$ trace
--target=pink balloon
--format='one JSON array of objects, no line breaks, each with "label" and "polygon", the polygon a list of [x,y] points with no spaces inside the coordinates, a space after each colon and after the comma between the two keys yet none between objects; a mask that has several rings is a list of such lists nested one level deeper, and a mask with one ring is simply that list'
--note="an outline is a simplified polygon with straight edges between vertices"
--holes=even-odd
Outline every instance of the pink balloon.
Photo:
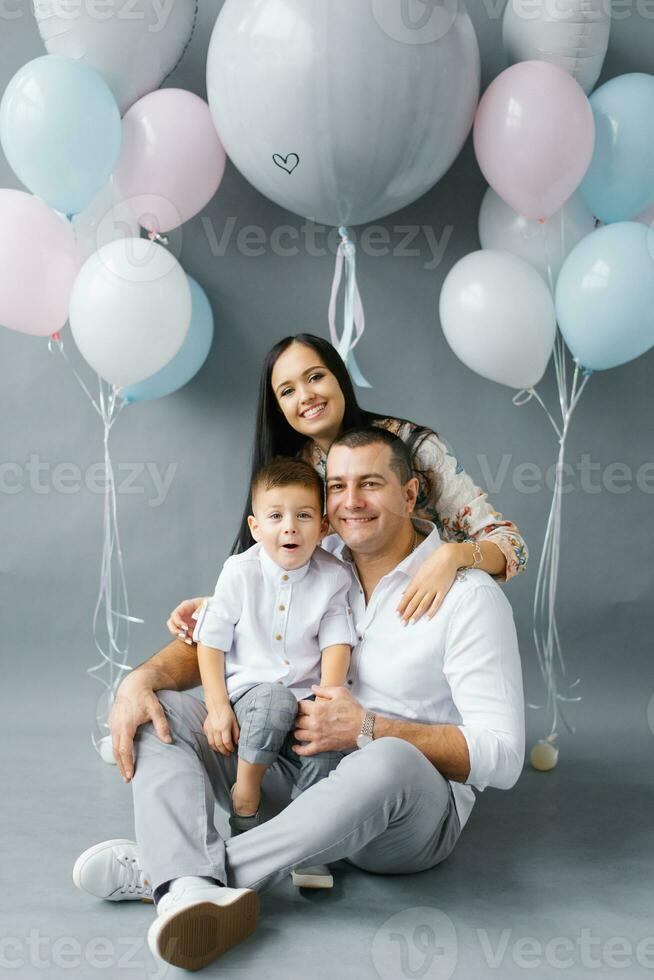
[{"label": "pink balloon", "polygon": [[10,189],[0,189],[0,324],[20,332],[37,336],[48,336],[62,328],[68,318],[69,304],[72,289],[80,264],[73,231],[67,219],[60,217],[40,199],[24,192]]},{"label": "pink balloon", "polygon": [[225,151],[216,132],[207,103],[193,93],[179,89],[170,88],[155,91],[138,100],[124,115],[122,149],[114,180],[120,198],[129,204],[130,199],[135,199],[132,206],[139,223],[149,231],[164,232],[174,229],[198,213],[211,199],[221,183],[226,163]]},{"label": "pink balloon", "polygon": [[544,220],[559,210],[580,184],[590,163],[594,148],[595,130],[592,108],[581,86],[564,69],[544,61],[523,61],[502,72],[490,85],[479,103],[474,125],[474,147],[480,167],[489,184],[514,209],[527,218]]},{"label": "pink balloon", "polygon": [[633,221],[642,223],[649,226],[654,226],[654,204],[631,219]]}]

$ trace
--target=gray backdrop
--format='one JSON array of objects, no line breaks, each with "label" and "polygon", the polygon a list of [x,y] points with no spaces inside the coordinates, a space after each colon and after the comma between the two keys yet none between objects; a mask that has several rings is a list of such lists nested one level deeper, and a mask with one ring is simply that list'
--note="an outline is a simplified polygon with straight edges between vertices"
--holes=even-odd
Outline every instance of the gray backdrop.
[{"label": "gray backdrop", "polygon": [[[132,486],[121,488],[119,508],[132,610],[147,622],[133,631],[131,662],[138,663],[165,642],[164,620],[178,599],[210,590],[234,535],[245,488],[259,367],[266,349],[283,335],[303,330],[324,334],[333,259],[320,229],[312,245],[300,219],[265,200],[229,165],[221,189],[204,212],[171,238],[184,268],[202,284],[213,303],[217,339],[206,366],[191,385],[167,399],[127,408],[115,426],[112,443],[119,480],[125,479],[124,463],[141,467]],[[101,498],[68,476],[69,493],[57,487],[57,463],[72,463],[83,476],[101,454],[99,422],[60,360],[47,352],[47,341],[0,330],[2,401],[0,441],[1,460],[19,465],[6,482],[22,481],[22,490],[0,493],[2,602],[3,712],[5,720],[37,727],[51,707],[61,726],[72,725],[83,738],[90,727],[98,687],[83,671],[97,660],[90,635],[101,548]],[[485,187],[469,142],[439,186],[411,207],[380,222],[389,237],[385,248],[378,238],[359,253],[359,277],[369,325],[357,357],[375,389],[361,394],[362,405],[429,424],[450,441],[470,474],[489,490],[491,501],[522,528],[531,549],[531,568],[508,588],[520,635],[528,701],[540,700],[541,688],[531,641],[531,603],[550,494],[544,483],[521,485],[521,464],[531,462],[546,470],[557,454],[550,424],[535,404],[514,408],[510,391],[473,375],[451,353],[438,326],[437,301],[444,277],[458,258],[479,247],[475,222]],[[652,378],[654,351],[635,362],[593,377],[574,419],[568,457],[574,465],[586,454],[591,483],[578,472],[565,499],[559,621],[571,675],[582,674],[584,702],[570,713],[580,727],[577,740],[566,739],[570,752],[593,748],[586,740],[595,729],[644,744],[651,738],[646,713],[652,689],[652,509],[654,497]],[[627,71],[654,71],[654,12],[633,0],[616,19],[602,80]],[[27,2],[6,8],[19,13],[0,22],[0,90],[23,63],[44,53]],[[205,95],[204,67],[210,31],[221,3],[202,0],[198,29],[182,63],[168,83]],[[485,87],[504,66],[501,45],[501,1],[470,4],[481,47]],[[144,463],[174,475],[163,502]],[[4,158],[0,156],[0,186],[20,187]],[[555,396],[551,369],[540,390],[553,407]],[[284,238],[274,243],[284,225],[298,231],[298,242]],[[532,734],[542,734],[538,712],[528,713]],[[439,259],[432,256],[435,239],[444,247]],[[15,692],[29,695],[27,712]],[[38,693],[39,715],[29,715]]]}]

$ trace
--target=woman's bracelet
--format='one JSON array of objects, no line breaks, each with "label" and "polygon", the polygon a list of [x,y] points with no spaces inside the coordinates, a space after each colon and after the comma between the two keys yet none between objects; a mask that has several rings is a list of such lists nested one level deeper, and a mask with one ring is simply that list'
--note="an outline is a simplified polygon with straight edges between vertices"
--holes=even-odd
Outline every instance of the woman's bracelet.
[{"label": "woman's bracelet", "polygon": [[483,556],[479,542],[476,540],[472,542],[473,552],[473,563],[471,567],[474,569],[481,565],[483,562]]}]

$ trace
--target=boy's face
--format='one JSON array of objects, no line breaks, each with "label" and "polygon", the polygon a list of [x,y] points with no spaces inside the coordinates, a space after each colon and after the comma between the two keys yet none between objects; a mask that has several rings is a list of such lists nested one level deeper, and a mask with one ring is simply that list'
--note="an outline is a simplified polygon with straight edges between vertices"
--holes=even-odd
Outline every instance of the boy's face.
[{"label": "boy's face", "polygon": [[327,532],[329,525],[327,518],[322,517],[318,495],[314,490],[297,485],[289,485],[268,490],[262,487],[258,489],[253,500],[253,514],[247,518],[254,541],[261,542],[269,557],[281,567],[290,570],[300,567],[308,562],[313,552]]}]

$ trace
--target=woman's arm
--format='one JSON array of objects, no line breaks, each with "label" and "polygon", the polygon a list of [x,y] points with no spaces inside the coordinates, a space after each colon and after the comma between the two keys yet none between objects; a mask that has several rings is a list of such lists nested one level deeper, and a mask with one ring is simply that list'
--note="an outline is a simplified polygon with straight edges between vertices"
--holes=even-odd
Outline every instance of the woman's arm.
[{"label": "woman's arm", "polygon": [[480,567],[501,582],[507,581],[525,569],[528,559],[528,549],[518,527],[493,508],[485,491],[478,487],[435,433],[431,433],[420,444],[414,456],[414,467],[419,474],[424,473],[426,479],[419,475],[420,491],[414,515],[429,520],[436,524],[443,542],[465,546],[452,553],[462,562],[458,567],[472,566],[473,544],[477,541],[481,547],[483,561]]}]

